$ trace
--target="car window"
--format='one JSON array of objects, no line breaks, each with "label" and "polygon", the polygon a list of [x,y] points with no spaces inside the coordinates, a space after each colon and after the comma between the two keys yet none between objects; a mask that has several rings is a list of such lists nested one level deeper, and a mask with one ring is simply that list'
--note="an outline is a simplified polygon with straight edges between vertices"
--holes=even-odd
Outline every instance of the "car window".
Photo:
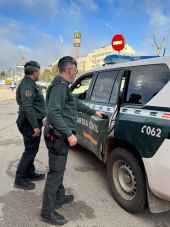
[{"label": "car window", "polygon": [[148,66],[135,67],[131,69],[130,70],[130,78],[127,92],[126,103],[137,104],[143,104],[147,103],[150,99],[158,93],[169,80],[170,76],[170,73],[167,66],[165,65],[146,65]]},{"label": "car window", "polygon": [[94,86],[93,93],[92,91],[91,101],[97,102],[100,103],[109,103],[109,101],[111,94],[113,85],[116,78],[116,72],[114,71],[107,71],[103,72],[99,72],[96,82]]}]

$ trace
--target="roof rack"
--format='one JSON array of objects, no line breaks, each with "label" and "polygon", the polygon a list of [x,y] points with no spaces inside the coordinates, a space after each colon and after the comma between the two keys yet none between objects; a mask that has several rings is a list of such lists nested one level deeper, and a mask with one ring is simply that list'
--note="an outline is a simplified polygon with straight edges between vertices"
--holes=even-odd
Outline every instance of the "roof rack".
[{"label": "roof rack", "polygon": [[130,56],[120,55],[116,55],[112,54],[114,55],[109,55],[104,58],[104,65],[113,64],[119,63],[121,62],[125,62],[134,61],[147,59],[159,57],[160,56]]}]

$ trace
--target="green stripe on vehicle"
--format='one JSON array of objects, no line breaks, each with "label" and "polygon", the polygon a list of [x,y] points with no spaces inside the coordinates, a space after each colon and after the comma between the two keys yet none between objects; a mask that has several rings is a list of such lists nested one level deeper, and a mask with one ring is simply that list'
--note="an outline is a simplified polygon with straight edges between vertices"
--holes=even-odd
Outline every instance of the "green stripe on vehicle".
[{"label": "green stripe on vehicle", "polygon": [[[127,142],[133,146],[139,152],[141,156],[145,158],[149,158],[153,157],[153,156],[159,148],[164,140],[169,137],[170,129],[170,119],[165,119],[161,117],[164,115],[164,112],[158,112],[156,115],[152,116],[151,111],[139,109],[125,108],[121,108],[120,112],[116,121],[115,128],[115,137],[119,139]],[[140,110],[139,112],[136,110]]]}]

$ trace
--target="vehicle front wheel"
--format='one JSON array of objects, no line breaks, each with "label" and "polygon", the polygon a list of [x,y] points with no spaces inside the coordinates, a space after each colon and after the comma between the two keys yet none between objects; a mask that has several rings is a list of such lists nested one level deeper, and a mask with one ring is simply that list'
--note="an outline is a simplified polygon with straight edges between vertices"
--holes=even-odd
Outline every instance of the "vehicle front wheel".
[{"label": "vehicle front wheel", "polygon": [[119,205],[129,212],[134,213],[138,213],[142,212],[145,208],[146,202],[146,185],[144,173],[138,161],[131,152],[124,148],[115,148],[112,152],[109,159],[107,163],[107,172],[109,184],[112,192],[113,198],[117,201]]}]

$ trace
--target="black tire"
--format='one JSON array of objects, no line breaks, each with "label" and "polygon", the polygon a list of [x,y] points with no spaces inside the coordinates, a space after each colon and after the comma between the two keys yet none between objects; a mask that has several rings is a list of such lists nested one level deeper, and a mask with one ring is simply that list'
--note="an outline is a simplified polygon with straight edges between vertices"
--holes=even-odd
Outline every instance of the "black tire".
[{"label": "black tire", "polygon": [[[131,152],[124,148],[115,148],[112,152],[109,159],[107,163],[107,173],[109,185],[111,189],[113,198],[116,200],[119,205],[127,211],[131,213],[139,213],[143,212],[146,206],[146,200],[147,196],[146,189],[146,183],[144,173],[138,161]],[[130,188],[130,193],[129,191]]]}]

